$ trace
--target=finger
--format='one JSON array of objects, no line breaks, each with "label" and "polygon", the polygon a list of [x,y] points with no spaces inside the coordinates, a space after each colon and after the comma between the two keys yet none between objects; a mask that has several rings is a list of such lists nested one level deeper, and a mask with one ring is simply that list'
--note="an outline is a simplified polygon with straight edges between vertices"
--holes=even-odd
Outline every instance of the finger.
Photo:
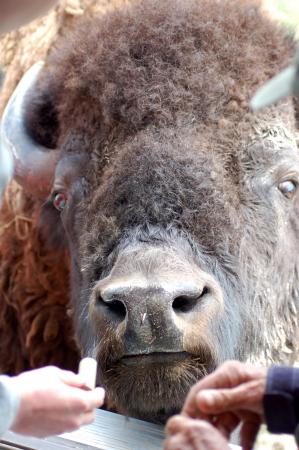
[{"label": "finger", "polygon": [[93,410],[92,412],[85,413],[82,418],[82,425],[86,425],[91,423],[93,422],[95,418],[95,414]]},{"label": "finger", "polygon": [[245,421],[244,422],[241,428],[240,435],[242,448],[245,450],[250,450],[253,448],[261,423],[260,419],[258,416],[254,415],[250,415],[250,417]]},{"label": "finger", "polygon": [[198,390],[211,388],[215,389],[225,387],[233,387],[241,383],[246,381],[251,380],[253,375],[250,372],[250,366],[245,364],[238,361],[226,361],[213,372],[205,377],[196,384],[195,387],[198,387]]},{"label": "finger", "polygon": [[[227,440],[217,429],[207,422],[195,419],[191,419],[181,415],[178,415],[169,420],[166,431],[173,436],[184,435],[187,439],[188,445],[192,444],[192,449],[215,450],[228,450]],[[185,447],[180,447],[180,449],[185,449]]]},{"label": "finger", "polygon": [[[174,435],[181,432],[185,432],[188,429],[193,427],[194,425],[199,424],[199,425],[205,422],[198,419],[192,419],[182,415],[176,415],[169,419],[166,425],[165,430],[166,434],[170,435]],[[210,422],[212,425],[212,418]],[[209,426],[211,425],[206,425]]]},{"label": "finger", "polygon": [[84,392],[84,396],[85,398],[88,402],[89,408],[90,410],[101,407],[103,405],[105,397],[105,391],[103,388],[99,387],[93,390]]},{"label": "finger", "polygon": [[259,380],[265,391],[267,369],[262,367],[256,367],[236,361],[228,361],[221,366],[213,373],[197,383],[191,390],[188,396],[181,414],[185,414],[191,417],[196,417],[199,413],[197,404],[195,400],[196,394],[202,390],[211,389],[233,388],[253,380]]},{"label": "finger", "polygon": [[195,400],[196,394],[202,390],[206,389],[229,388],[236,386],[248,380],[253,375],[250,375],[250,367],[246,368],[244,364],[237,361],[228,361],[223,364],[211,374],[205,377],[197,383],[190,391],[187,397],[185,404],[183,408],[182,413],[190,416],[191,417],[196,417],[198,410]]},{"label": "finger", "polygon": [[186,437],[182,434],[180,433],[178,434],[170,437],[165,440],[164,443],[163,449],[166,450],[183,450],[181,449],[188,450],[195,450],[194,447],[189,444]]},{"label": "finger", "polygon": [[266,386],[266,382],[259,380],[254,380],[231,389],[205,390],[197,393],[196,396],[195,401],[197,409],[207,414],[217,414],[229,411],[243,410],[247,410],[262,414],[262,401]]},{"label": "finger", "polygon": [[74,373],[70,371],[62,370],[60,370],[59,373],[59,377],[61,381],[69,386],[73,387],[84,388],[85,386],[85,382],[84,378],[80,375]]},{"label": "finger", "polygon": [[94,410],[93,411],[89,411],[84,413],[78,414],[73,414],[69,416],[68,420],[63,427],[64,431],[71,432],[76,430],[85,425],[89,424],[93,422],[95,417]]},{"label": "finger", "polygon": [[189,419],[189,425],[185,431],[185,435],[189,439],[188,442],[192,443],[194,449],[199,450],[229,450],[227,439],[214,427],[210,424],[204,421],[199,420]]},{"label": "finger", "polygon": [[188,424],[190,419],[181,415],[176,415],[169,419],[166,425],[165,430],[166,434],[171,435],[175,434],[179,432],[184,431],[185,428]]},{"label": "finger", "polygon": [[220,415],[213,418],[212,424],[221,432],[223,436],[229,439],[232,432],[236,429],[240,422],[240,418],[235,414],[230,412],[225,412],[227,413],[220,414]]},{"label": "finger", "polygon": [[244,392],[244,385],[242,385],[241,389],[237,388],[232,389],[206,390],[198,392],[196,396],[195,400],[198,410],[210,415],[220,414],[228,411],[232,411],[244,407],[244,398],[243,400]]}]

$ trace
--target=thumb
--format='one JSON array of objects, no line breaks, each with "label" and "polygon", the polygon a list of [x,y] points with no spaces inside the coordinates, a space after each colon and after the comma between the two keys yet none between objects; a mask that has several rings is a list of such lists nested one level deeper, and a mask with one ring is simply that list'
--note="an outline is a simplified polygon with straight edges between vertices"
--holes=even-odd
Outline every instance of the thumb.
[{"label": "thumb", "polygon": [[80,374],[76,374],[70,371],[62,370],[61,369],[59,376],[60,380],[65,384],[72,387],[83,388],[84,388],[86,384],[84,379]]},{"label": "thumb", "polygon": [[105,397],[105,391],[102,387],[98,387],[93,390],[88,391],[84,392],[84,396],[87,401],[88,401],[90,410],[91,409],[99,408],[103,405]]},{"label": "thumb", "polygon": [[244,410],[252,411],[261,414],[262,412],[262,406],[263,388],[255,381],[251,381],[243,384],[231,389],[218,389],[204,390],[199,392],[196,397],[196,402],[199,410],[209,414],[218,414],[229,411]]},{"label": "thumb", "polygon": [[244,409],[244,392],[238,388],[234,389],[208,390],[197,393],[196,402],[199,410],[209,414],[218,414],[239,409]]}]

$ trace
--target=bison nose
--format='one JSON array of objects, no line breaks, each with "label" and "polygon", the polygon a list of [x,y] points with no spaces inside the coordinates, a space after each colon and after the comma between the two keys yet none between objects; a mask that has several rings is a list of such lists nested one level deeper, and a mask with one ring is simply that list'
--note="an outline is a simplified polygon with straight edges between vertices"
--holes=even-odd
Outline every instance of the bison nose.
[{"label": "bison nose", "polygon": [[140,273],[131,273],[127,275],[113,273],[98,282],[95,288],[91,311],[94,318],[94,324],[100,330],[104,329],[109,323],[110,331],[115,333],[122,343],[126,356],[163,352],[179,352],[184,351],[184,336],[190,334],[191,329],[198,334],[198,323],[206,321],[205,316],[211,316],[217,302],[217,293],[209,276],[201,270],[184,272],[175,269],[171,272],[161,270],[150,277]]},{"label": "bison nose", "polygon": [[104,309],[104,313],[109,316],[109,318],[115,322],[121,322],[125,319],[127,314],[127,310],[125,304],[125,299],[124,295],[122,288],[115,288],[115,286],[109,287],[109,285],[102,290],[99,286],[97,289],[97,293],[96,298],[97,304],[100,308]]},{"label": "bison nose", "polygon": [[177,314],[190,312],[197,307],[199,301],[210,292],[208,286],[199,287],[197,286],[190,286],[185,288],[186,293],[181,293],[175,297],[172,303],[172,307],[175,313]]},{"label": "bison nose", "polygon": [[155,316],[155,323],[157,323],[157,315],[161,321],[162,315],[166,321],[170,323],[174,321],[174,315],[183,315],[190,312],[198,307],[198,305],[203,297],[209,293],[209,287],[203,283],[196,283],[189,280],[182,280],[178,277],[179,282],[167,283],[153,283],[141,282],[137,279],[123,280],[109,280],[109,277],[98,283],[96,297],[97,304],[104,313],[112,320],[119,323],[126,320],[131,322],[136,319],[137,323],[145,321],[145,318],[151,319]]},{"label": "bison nose", "polygon": [[[209,286],[202,280],[194,279],[190,276],[186,277],[182,274],[176,273],[176,277],[172,274],[171,280],[167,277],[160,276],[150,280],[132,275],[127,278],[109,276],[98,283],[95,308],[98,320],[108,321],[121,337],[127,356],[163,352],[180,352],[184,349],[183,338],[185,330],[192,327],[195,319],[200,313],[203,300],[205,296],[209,291]],[[98,321],[99,328],[103,328]]]}]

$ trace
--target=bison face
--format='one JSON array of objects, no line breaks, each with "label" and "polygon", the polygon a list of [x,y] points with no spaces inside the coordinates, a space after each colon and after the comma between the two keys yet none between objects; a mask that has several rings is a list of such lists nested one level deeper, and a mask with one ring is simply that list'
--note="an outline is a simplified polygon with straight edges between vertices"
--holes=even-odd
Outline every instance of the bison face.
[{"label": "bison face", "polygon": [[[111,403],[120,411],[137,417],[160,421],[179,410],[190,385],[228,358],[284,361],[296,347],[298,292],[298,253],[293,250],[299,246],[298,211],[299,156],[295,140],[296,128],[293,104],[290,100],[255,117],[248,111],[245,100],[263,79],[263,74],[270,74],[282,47],[287,55],[291,47],[273,26],[260,16],[255,6],[226,1],[220,11],[218,2],[207,8],[198,2],[163,1],[146,0],[133,8],[90,22],[52,56],[36,82],[37,69],[33,69],[8,105],[2,124],[2,142],[12,148],[16,158],[16,177],[26,189],[42,199],[42,227],[49,242],[67,245],[70,253],[72,294],[77,332],[84,354],[95,356],[99,363],[99,381],[107,387]],[[260,48],[270,43],[269,57]],[[235,28],[222,17],[235,18]],[[252,48],[248,49],[248,36],[252,36]],[[230,45],[225,48],[226,37],[230,35]],[[33,86],[26,100],[28,85]]]},{"label": "bison face", "polygon": [[[75,176],[70,184],[74,155],[67,155],[58,163],[53,189],[52,202],[64,194],[68,201],[60,215],[69,240],[72,260],[73,296],[76,312],[76,328],[85,354],[96,356],[100,366],[100,380],[107,388],[112,402],[119,410],[138,417],[161,421],[179,409],[191,385],[227,358],[240,357],[241,312],[237,300],[240,296],[233,259],[224,248],[229,245],[227,232],[231,227],[227,216],[234,211],[226,211],[218,182],[210,179],[211,162],[206,154],[200,155],[196,145],[191,145],[189,129],[183,142],[180,138],[165,130],[153,134],[148,131],[124,145],[120,145],[113,159],[101,172],[100,178],[93,163],[86,161],[84,178]],[[211,255],[218,250],[218,257]],[[216,236],[211,243],[211,234]],[[198,196],[203,198],[199,205]]]}]

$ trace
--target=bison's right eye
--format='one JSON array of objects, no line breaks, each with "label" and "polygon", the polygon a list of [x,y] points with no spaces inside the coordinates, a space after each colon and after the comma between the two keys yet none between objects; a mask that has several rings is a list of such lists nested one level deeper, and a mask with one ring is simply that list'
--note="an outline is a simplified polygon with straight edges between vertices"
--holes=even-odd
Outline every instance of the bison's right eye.
[{"label": "bison's right eye", "polygon": [[289,199],[291,199],[294,195],[297,189],[297,185],[298,186],[296,182],[291,180],[286,180],[284,181],[283,181],[278,184],[278,188],[283,195]]},{"label": "bison's right eye", "polygon": [[53,204],[55,208],[59,211],[63,211],[67,203],[67,197],[66,193],[61,192],[59,193],[55,193],[53,196]]}]

